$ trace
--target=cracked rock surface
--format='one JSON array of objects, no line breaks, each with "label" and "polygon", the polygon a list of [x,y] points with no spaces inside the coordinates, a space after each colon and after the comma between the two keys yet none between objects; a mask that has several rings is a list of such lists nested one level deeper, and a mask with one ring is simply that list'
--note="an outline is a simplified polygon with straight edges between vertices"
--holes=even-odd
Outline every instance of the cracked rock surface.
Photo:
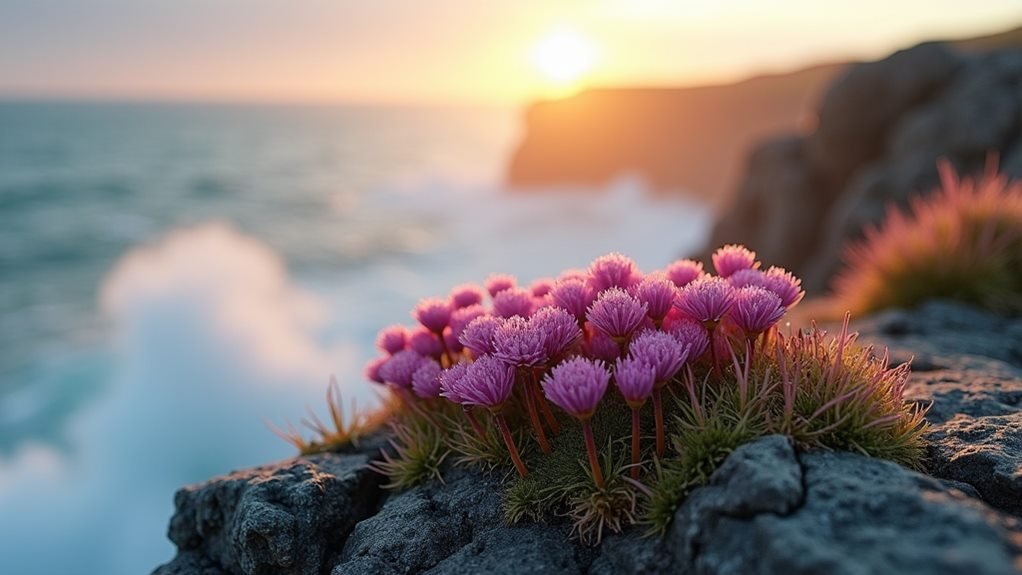
[{"label": "cracked rock surface", "polygon": [[886,312],[857,325],[867,340],[891,346],[893,359],[916,357],[909,398],[932,402],[928,471],[940,479],[851,453],[795,450],[784,437],[771,435],[741,447],[679,507],[668,533],[663,538],[644,538],[639,529],[608,536],[598,548],[584,547],[569,538],[570,525],[559,518],[548,524],[505,525],[502,516],[499,478],[457,469],[445,475],[445,484],[432,482],[398,493],[387,493],[367,465],[379,450],[367,447],[360,453],[305,457],[234,473],[180,490],[168,533],[179,554],[155,573],[159,575],[466,573],[555,573],[887,574],[896,573],[985,575],[1022,572],[1022,527],[1019,522],[1022,375],[1018,323],[954,304],[935,302],[910,312]]}]

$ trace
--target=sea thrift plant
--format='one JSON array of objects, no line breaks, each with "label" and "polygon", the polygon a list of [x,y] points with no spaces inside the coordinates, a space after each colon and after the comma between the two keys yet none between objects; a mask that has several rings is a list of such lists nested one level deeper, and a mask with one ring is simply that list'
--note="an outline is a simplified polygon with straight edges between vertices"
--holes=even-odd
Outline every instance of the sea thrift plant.
[{"label": "sea thrift plant", "polygon": [[857,314],[892,307],[910,307],[930,298],[946,298],[959,300],[1000,312],[1022,313],[1022,180],[1011,181],[997,170],[996,163],[991,161],[983,175],[961,179],[947,161],[939,163],[941,187],[928,196],[914,197],[907,212],[891,207],[886,218],[879,226],[866,228],[864,240],[850,245],[844,254],[844,268],[835,281],[835,293],[839,312],[847,309]]},{"label": "sea thrift plant", "polygon": [[542,279],[522,288],[512,276],[496,274],[485,280],[485,290],[470,284],[455,287],[446,299],[425,298],[412,312],[419,326],[387,326],[376,339],[380,355],[366,364],[366,377],[391,395],[391,447],[375,466],[396,490],[439,477],[451,466],[468,466],[504,476],[504,516],[511,522],[565,515],[575,520],[572,533],[587,542],[598,541],[603,533],[641,522],[655,532],[663,531],[686,493],[705,482],[730,451],[742,443],[768,433],[786,434],[801,449],[848,449],[916,466],[922,454],[923,410],[903,398],[908,366],[888,367],[886,357],[858,346],[846,327],[835,337],[816,327],[801,333],[783,327],[785,314],[803,298],[800,281],[782,268],[764,268],[751,250],[731,244],[713,254],[715,276],[693,261],[681,260],[643,275],[628,257],[617,253],[600,257],[584,270],[567,270],[554,280]]}]

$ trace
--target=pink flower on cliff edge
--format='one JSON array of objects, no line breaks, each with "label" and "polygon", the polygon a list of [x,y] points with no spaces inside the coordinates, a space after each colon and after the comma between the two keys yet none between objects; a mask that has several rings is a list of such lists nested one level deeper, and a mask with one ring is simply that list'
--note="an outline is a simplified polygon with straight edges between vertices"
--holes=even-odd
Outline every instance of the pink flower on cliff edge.
[{"label": "pink flower on cliff edge", "polygon": [[687,316],[697,321],[710,325],[715,325],[727,313],[734,301],[734,290],[726,280],[718,277],[711,277],[697,280],[683,289],[675,305]]},{"label": "pink flower on cliff edge", "polygon": [[584,280],[576,278],[561,279],[554,285],[549,294],[553,304],[566,310],[574,316],[580,325],[584,322],[588,308],[596,300],[596,293]]},{"label": "pink flower on cliff edge", "polygon": [[740,245],[730,244],[722,247],[715,251],[712,256],[712,262],[719,276],[725,278],[729,277],[739,270],[759,268],[759,264],[756,260],[756,253]]},{"label": "pink flower on cliff edge", "polygon": [[615,252],[600,257],[593,261],[588,270],[589,275],[588,283],[597,293],[613,287],[628,289],[641,280],[641,274],[633,261],[624,255]]},{"label": "pink flower on cliff edge", "polygon": [[804,290],[801,289],[801,280],[782,268],[774,266],[768,269],[764,276],[765,285],[763,286],[775,294],[781,299],[782,305],[786,308],[791,308],[802,300],[805,294]]},{"label": "pink flower on cliff edge", "polygon": [[670,311],[679,292],[677,286],[663,275],[659,273],[647,275],[633,290],[633,294],[636,299],[647,306],[647,315],[659,325]]},{"label": "pink flower on cliff edge", "polygon": [[680,289],[686,286],[704,275],[703,264],[700,262],[688,259],[683,259],[671,263],[665,270],[666,277],[676,285]]},{"label": "pink flower on cliff edge", "polygon": [[484,290],[476,284],[467,283],[456,286],[452,289],[449,295],[450,301],[454,309],[459,309],[481,304],[485,296]]},{"label": "pink flower on cliff edge", "polygon": [[506,274],[492,274],[485,280],[485,288],[493,298],[499,293],[507,289],[514,289],[517,285],[517,280],[514,276]]},{"label": "pink flower on cliff edge", "polygon": [[542,332],[524,318],[516,315],[503,321],[493,332],[493,355],[499,359],[511,365],[523,367],[532,367],[540,365],[546,362],[548,357]]},{"label": "pink flower on cliff edge", "polygon": [[450,303],[444,300],[433,298],[423,298],[417,305],[412,314],[419,323],[432,332],[438,334],[442,334],[443,330],[448,325],[452,311]]},{"label": "pink flower on cliff edge", "polygon": [[611,375],[602,362],[590,360],[583,357],[573,357],[554,367],[544,379],[542,386],[544,394],[550,401],[569,414],[581,420],[588,420],[594,413],[608,386]]},{"label": "pink flower on cliff edge", "polygon": [[486,315],[475,318],[465,327],[459,339],[463,346],[473,352],[477,357],[486,354],[493,353],[493,335],[496,329],[501,325],[503,320],[493,316]]},{"label": "pink flower on cliff edge", "polygon": [[609,336],[616,339],[628,338],[640,325],[646,317],[647,306],[641,303],[623,290],[617,287],[613,287],[603,291],[590,308],[586,317],[599,330]]},{"label": "pink flower on cliff edge", "polygon": [[582,332],[574,316],[564,309],[557,307],[545,307],[540,309],[530,318],[529,322],[539,333],[548,358],[552,359],[556,358],[570,349],[582,338]]},{"label": "pink flower on cliff edge", "polygon": [[509,318],[513,316],[529,317],[533,311],[534,299],[531,293],[526,290],[515,288],[508,288],[497,293],[493,298],[493,307],[495,315],[505,318]]},{"label": "pink flower on cliff edge", "polygon": [[763,288],[753,286],[749,286],[736,290],[733,307],[728,311],[728,318],[749,337],[760,334],[768,330],[782,318],[785,312],[785,308],[782,304],[782,300],[774,293]]},{"label": "pink flower on cliff edge", "polygon": [[495,412],[500,412],[512,392],[515,379],[513,367],[494,357],[486,355],[479,358],[469,365],[464,375],[460,379],[457,385],[457,393],[465,404],[481,406]]},{"label": "pink flower on cliff edge", "polygon": [[656,369],[646,361],[635,357],[619,358],[615,363],[614,380],[619,391],[630,407],[641,407],[652,393],[656,379]]}]

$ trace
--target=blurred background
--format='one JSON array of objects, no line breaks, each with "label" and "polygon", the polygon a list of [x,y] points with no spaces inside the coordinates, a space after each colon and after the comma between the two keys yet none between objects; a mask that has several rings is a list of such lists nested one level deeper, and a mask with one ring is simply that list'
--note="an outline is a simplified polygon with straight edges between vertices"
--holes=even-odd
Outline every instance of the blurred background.
[{"label": "blurred background", "polygon": [[967,171],[996,151],[1007,171],[1022,173],[1022,9],[1016,0],[879,2],[602,0],[551,2],[279,0],[0,0],[0,560],[6,573],[139,573],[172,557],[164,532],[178,486],[294,454],[268,427],[298,420],[307,405],[321,410],[328,377],[337,374],[346,400],[374,401],[360,368],[371,357],[377,328],[407,322],[414,301],[500,270],[530,282],[616,249],[650,269],[726,241],[746,241],[768,261],[804,274],[810,291],[824,289],[842,243],[884,210],[936,182],[935,159],[945,155]]}]

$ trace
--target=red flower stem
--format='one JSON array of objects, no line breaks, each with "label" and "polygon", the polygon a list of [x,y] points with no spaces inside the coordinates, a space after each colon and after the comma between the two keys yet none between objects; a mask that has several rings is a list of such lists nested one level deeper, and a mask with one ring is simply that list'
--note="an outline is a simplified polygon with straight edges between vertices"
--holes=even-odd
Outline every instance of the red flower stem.
[{"label": "red flower stem", "polygon": [[655,387],[652,395],[653,399],[656,430],[656,454],[658,458],[662,458],[665,451],[665,437],[663,413],[662,407],[661,388]]},{"label": "red flower stem", "polygon": [[503,437],[504,441],[513,461],[517,471],[522,478],[528,476],[528,471],[521,459],[513,438],[504,417],[498,413],[493,413],[494,417]]},{"label": "red flower stem", "polygon": [[710,328],[709,329],[709,344],[711,356],[712,368],[713,371],[719,374],[719,369],[714,336],[715,334],[715,326]]},{"label": "red flower stem", "polygon": [[450,368],[454,363],[453,357],[449,350],[443,335],[442,330],[439,334],[435,332],[440,342],[442,351],[440,364],[442,368]]},{"label": "red flower stem", "polygon": [[546,437],[539,417],[534,395],[530,384],[526,381],[524,398],[531,424],[536,434],[537,440],[541,448],[544,453],[551,453],[551,448]]},{"label": "red flower stem", "polygon": [[474,430],[480,439],[486,440],[486,434],[474,413],[471,406],[463,405],[463,410]]},{"label": "red flower stem", "polygon": [[585,440],[589,462],[593,472],[594,481],[597,487],[601,489],[605,488],[605,483],[599,463],[594,439],[590,423],[587,419],[581,423]]},{"label": "red flower stem", "polygon": [[632,454],[632,460],[631,475],[632,479],[639,479],[640,443],[640,407],[632,406],[632,438],[631,442]]},{"label": "red flower stem", "polygon": [[531,376],[531,387],[535,400],[540,406],[543,412],[544,417],[551,430],[555,435],[559,433],[559,425],[549,405],[541,391],[536,370],[530,370]]}]

